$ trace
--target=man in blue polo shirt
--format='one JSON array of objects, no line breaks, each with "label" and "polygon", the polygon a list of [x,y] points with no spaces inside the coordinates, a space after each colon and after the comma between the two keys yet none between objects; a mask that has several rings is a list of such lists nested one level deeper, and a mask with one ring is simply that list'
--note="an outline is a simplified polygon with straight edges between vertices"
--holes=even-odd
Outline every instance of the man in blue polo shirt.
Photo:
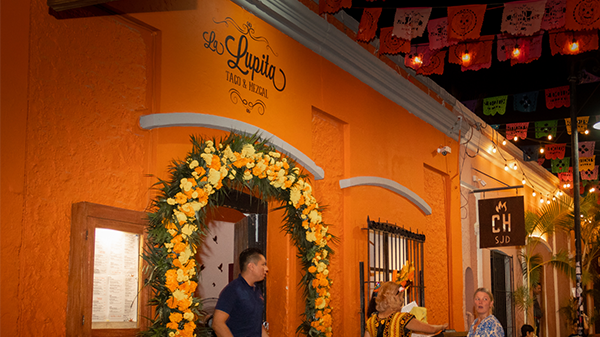
[{"label": "man in blue polo shirt", "polygon": [[248,248],[241,253],[239,257],[239,261],[241,272],[238,278],[229,283],[222,291],[218,300],[213,317],[213,328],[218,337],[263,337],[268,335],[266,330],[262,324],[262,320],[264,308],[264,301],[261,290],[254,284],[263,280],[267,274],[268,270],[265,257],[259,249],[255,248]]}]

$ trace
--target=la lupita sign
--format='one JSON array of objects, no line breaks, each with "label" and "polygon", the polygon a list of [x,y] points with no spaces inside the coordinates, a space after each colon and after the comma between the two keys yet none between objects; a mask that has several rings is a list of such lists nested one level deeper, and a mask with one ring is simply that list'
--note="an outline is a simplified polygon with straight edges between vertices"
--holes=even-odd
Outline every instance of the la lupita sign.
[{"label": "la lupita sign", "polygon": [[480,240],[480,248],[485,248],[511,246],[525,245],[524,201],[523,196],[511,197],[479,200],[478,204],[479,208]]}]

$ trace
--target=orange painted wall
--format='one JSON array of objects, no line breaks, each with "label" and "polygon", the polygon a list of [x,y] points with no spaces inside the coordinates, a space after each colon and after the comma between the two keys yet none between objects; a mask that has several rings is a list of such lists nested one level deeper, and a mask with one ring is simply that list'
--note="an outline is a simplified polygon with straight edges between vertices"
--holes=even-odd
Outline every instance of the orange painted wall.
[{"label": "orange painted wall", "polygon": [[[332,263],[334,322],[335,336],[359,334],[359,306],[358,261],[367,261],[366,216],[394,223],[426,235],[426,296],[430,322],[462,324],[461,309],[455,306],[462,293],[458,180],[457,143],[337,67],[227,0],[217,0],[168,5],[143,1],[116,1],[109,4],[129,17],[97,15],[81,9],[70,14],[50,15],[44,1],[35,0],[15,6],[18,13],[24,13],[8,27],[29,30],[28,43],[3,39],[3,46],[14,47],[15,67],[3,72],[2,119],[2,303],[18,303],[15,309],[2,306],[2,334],[58,336],[65,334],[70,224],[70,207],[75,202],[86,201],[141,211],[146,208],[152,195],[150,187],[156,180],[147,176],[165,177],[170,159],[183,158],[189,149],[189,134],[220,135],[225,132],[198,128],[173,128],[149,131],[139,128],[139,116],[155,112],[197,112],[237,119],[269,131],[308,155],[325,171],[325,179],[313,182],[319,202],[330,207],[323,217],[340,239]],[[255,82],[269,89],[264,115],[255,110],[248,112],[241,103],[232,101],[229,90],[234,88],[251,101],[262,98],[226,80],[226,58],[204,47],[203,33],[213,31],[223,39],[227,35],[241,36],[232,23],[216,23],[231,17],[240,27],[249,21],[257,36],[265,37],[276,54],[270,61],[286,72],[287,86],[283,92],[274,91],[263,77]],[[294,250],[278,227],[276,213],[269,219],[269,251],[286,252],[267,256],[271,270],[267,287],[281,292],[284,302],[275,301],[276,296],[270,296],[268,319],[286,323],[270,327],[279,335],[293,336],[304,308],[296,288],[300,275]],[[434,214],[428,217],[406,199],[380,187],[357,187],[341,190],[338,180],[363,175],[393,179],[433,204]],[[12,100],[6,99],[5,74],[9,81],[16,79]],[[455,151],[444,158],[435,152],[439,145],[450,145]],[[427,178],[433,176],[441,185],[434,185],[443,195],[431,192]],[[257,53],[270,53],[264,44],[252,44]]]}]

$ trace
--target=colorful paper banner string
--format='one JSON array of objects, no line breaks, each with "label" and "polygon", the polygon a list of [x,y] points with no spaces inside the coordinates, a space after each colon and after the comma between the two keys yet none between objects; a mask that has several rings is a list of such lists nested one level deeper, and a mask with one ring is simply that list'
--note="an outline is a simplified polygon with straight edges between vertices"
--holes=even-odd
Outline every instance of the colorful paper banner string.
[{"label": "colorful paper banner string", "polygon": [[566,142],[565,144],[549,144],[545,146],[545,158],[548,159],[563,159],[565,155],[566,146]]},{"label": "colorful paper banner string", "polygon": [[448,7],[448,38],[451,40],[458,40],[475,39],[479,38],[487,5],[468,5],[466,6],[456,6]]},{"label": "colorful paper banner string", "polygon": [[545,11],[541,25],[541,29],[547,31],[564,27],[565,23],[566,0],[549,0],[546,2]]},{"label": "colorful paper banner string", "polygon": [[[589,116],[580,116],[582,117],[577,117],[577,130],[578,132],[583,134],[588,128]],[[571,134],[571,119],[569,118],[565,118],[565,121],[567,132],[570,136]]]},{"label": "colorful paper banner string", "polygon": [[505,2],[502,16],[501,31],[505,32],[512,35],[524,35],[529,36],[539,31],[541,26],[542,19],[544,15],[546,0],[538,0],[536,1],[521,1],[506,3]]},{"label": "colorful paper banner string", "polygon": [[573,174],[572,167],[569,167],[567,172],[559,172],[557,175],[561,182],[572,182],[573,180]]},{"label": "colorful paper banner string", "polygon": [[570,107],[570,90],[568,85],[566,86],[557,87],[555,88],[545,89],[546,106],[549,109],[564,107]]},{"label": "colorful paper banner string", "polygon": [[503,116],[506,110],[507,95],[502,96],[492,97],[483,99],[483,111],[484,115],[488,115],[495,116],[497,113]]},{"label": "colorful paper banner string", "polygon": [[527,137],[527,131],[529,124],[529,122],[523,122],[519,123],[512,123],[506,124],[506,138],[511,139],[518,137],[522,139],[526,139]]},{"label": "colorful paper banner string", "polygon": [[421,37],[427,25],[432,9],[431,7],[423,7],[419,8],[398,8],[395,15],[393,27],[393,34],[400,38],[409,40],[413,38]]},{"label": "colorful paper banner string", "polygon": [[513,108],[515,111],[526,112],[532,112],[536,111],[537,107],[537,100],[539,92],[537,91],[532,92],[517,94],[513,95]]},{"label": "colorful paper banner string", "polygon": [[597,180],[598,178],[598,165],[595,165],[593,170],[580,171],[581,179],[584,180]]},{"label": "colorful paper banner string", "polygon": [[523,160],[526,161],[537,161],[539,156],[539,146],[532,145],[530,146],[522,146],[521,148],[523,151]]},{"label": "colorful paper banner string", "polygon": [[389,27],[385,28],[381,28],[380,35],[380,54],[388,54],[395,55],[401,53],[409,53],[411,48],[410,41],[408,40],[401,39],[393,35],[393,27]]},{"label": "colorful paper banner string", "polygon": [[579,156],[582,157],[590,157],[594,154],[595,148],[595,141],[587,141],[585,142],[579,142],[579,147],[578,145],[579,151]]},{"label": "colorful paper banner string", "polygon": [[566,157],[562,159],[554,159],[551,161],[551,165],[552,173],[567,172],[570,165],[570,157]]},{"label": "colorful paper banner string", "polygon": [[543,121],[535,122],[535,138],[539,138],[549,136],[547,135],[552,135],[552,137],[556,137],[557,131],[557,127],[558,121],[556,120],[551,120],[547,121]]},{"label": "colorful paper banner string", "polygon": [[586,171],[593,170],[595,165],[595,155],[592,155],[594,156],[583,158],[579,158],[579,171]]},{"label": "colorful paper banner string", "polygon": [[576,30],[600,29],[600,0],[568,0],[566,6],[566,16],[565,29],[578,31]]},{"label": "colorful paper banner string", "polygon": [[376,35],[377,27],[379,18],[382,12],[382,8],[367,8],[363,10],[356,38],[359,41],[368,42],[372,40]]}]

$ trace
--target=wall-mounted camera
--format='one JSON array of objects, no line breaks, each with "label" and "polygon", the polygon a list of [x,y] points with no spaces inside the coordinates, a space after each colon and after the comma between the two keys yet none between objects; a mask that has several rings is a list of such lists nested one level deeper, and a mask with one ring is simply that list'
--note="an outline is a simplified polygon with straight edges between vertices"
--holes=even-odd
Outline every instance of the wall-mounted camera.
[{"label": "wall-mounted camera", "polygon": [[451,153],[451,148],[448,146],[440,146],[437,150],[437,152],[445,156],[450,153]]}]

